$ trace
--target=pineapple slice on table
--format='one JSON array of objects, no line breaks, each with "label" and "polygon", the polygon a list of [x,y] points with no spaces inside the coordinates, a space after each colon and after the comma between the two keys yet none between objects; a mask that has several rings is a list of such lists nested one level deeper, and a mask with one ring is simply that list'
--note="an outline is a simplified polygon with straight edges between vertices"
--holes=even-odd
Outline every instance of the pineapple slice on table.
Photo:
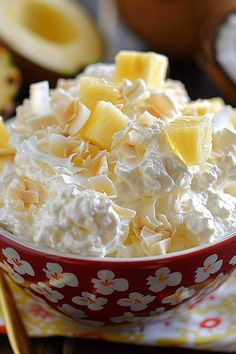
[{"label": "pineapple slice on table", "polygon": [[100,148],[105,149],[109,151],[111,146],[113,135],[117,132],[125,128],[129,122],[130,119],[116,107],[110,102],[98,101],[88,121],[83,129],[84,133],[83,134],[84,137],[94,144],[99,146]]},{"label": "pineapple slice on table", "polygon": [[165,132],[169,143],[173,150],[187,165],[192,166],[197,165],[202,167],[206,161],[209,157],[211,152],[212,142],[211,144],[212,136],[212,126],[210,116],[194,117],[187,116],[183,116],[171,122],[165,127]]},{"label": "pineapple slice on table", "polygon": [[130,51],[120,51],[115,58],[115,64],[116,62],[115,71],[115,81],[120,82],[124,79],[132,80],[143,79],[146,83],[149,89],[162,87],[165,79],[168,66],[168,59],[166,56],[152,52],[142,53],[144,52]]},{"label": "pineapple slice on table", "polygon": [[95,107],[96,103],[101,100],[110,102],[114,104],[118,103],[120,99],[120,88],[118,84],[108,82],[107,80],[101,78],[91,77],[82,77],[80,80],[80,101],[87,107],[91,110]]}]

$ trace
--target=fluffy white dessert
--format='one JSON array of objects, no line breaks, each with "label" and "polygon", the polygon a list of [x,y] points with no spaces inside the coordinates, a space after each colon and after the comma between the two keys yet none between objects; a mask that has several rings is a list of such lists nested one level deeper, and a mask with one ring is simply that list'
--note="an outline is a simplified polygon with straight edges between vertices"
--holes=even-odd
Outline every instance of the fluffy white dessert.
[{"label": "fluffy white dessert", "polygon": [[[38,243],[42,243],[47,246],[58,248],[63,251],[79,253],[83,256],[103,256],[115,252],[122,242],[122,237],[128,233],[128,224],[126,219],[121,217],[114,209],[114,203],[104,194],[92,190],[80,191],[75,187],[67,187],[63,190],[59,190],[57,196],[52,201],[48,200],[42,207],[37,215],[36,225],[38,229],[35,240]],[[62,203],[65,208],[60,208]]]},{"label": "fluffy white dessert", "polygon": [[9,129],[10,145],[7,138],[0,148],[0,225],[18,238],[27,240],[41,246],[64,252],[94,257],[137,257],[163,254],[192,247],[219,239],[236,230],[236,148],[235,111],[219,98],[191,101],[181,83],[165,79],[167,58],[153,53],[123,52],[117,56],[115,65],[98,64],[90,66],[74,80],[60,80],[56,89],[50,91],[47,82],[32,85],[29,98],[17,110],[16,118]]}]

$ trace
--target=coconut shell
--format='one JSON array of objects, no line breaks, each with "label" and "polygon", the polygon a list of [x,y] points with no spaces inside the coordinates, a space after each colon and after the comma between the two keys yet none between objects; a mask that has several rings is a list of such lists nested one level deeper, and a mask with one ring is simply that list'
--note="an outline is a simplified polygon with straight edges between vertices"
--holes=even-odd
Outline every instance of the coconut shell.
[{"label": "coconut shell", "polygon": [[197,61],[206,72],[213,80],[220,89],[225,97],[229,99],[232,104],[236,105],[236,86],[228,74],[226,73],[217,60],[216,50],[215,45],[218,34],[219,28],[223,24],[230,14],[236,13],[236,2],[233,7],[229,10],[222,13],[220,17],[216,16],[212,18],[210,22],[205,27],[202,32],[201,46],[196,56]]},{"label": "coconut shell", "polygon": [[117,0],[118,9],[125,22],[148,43],[155,49],[170,56],[181,58],[187,58],[193,56],[198,49],[200,44],[200,39],[199,32],[204,24],[210,20],[212,16],[220,17],[225,11],[235,6],[235,0],[147,0]]}]

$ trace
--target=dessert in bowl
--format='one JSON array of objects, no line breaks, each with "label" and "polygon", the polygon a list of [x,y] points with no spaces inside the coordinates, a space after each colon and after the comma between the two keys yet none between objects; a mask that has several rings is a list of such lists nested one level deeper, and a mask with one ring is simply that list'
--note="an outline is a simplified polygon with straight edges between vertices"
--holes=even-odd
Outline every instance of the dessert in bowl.
[{"label": "dessert in bowl", "polygon": [[9,128],[9,136],[2,122],[0,127],[2,138],[0,148],[1,169],[0,178],[0,264],[19,285],[57,310],[86,324],[110,324],[135,323],[167,316],[180,309],[191,307],[224,282],[233,270],[236,263],[235,231],[236,227],[235,167],[236,151],[235,111],[220,99],[190,101],[182,84],[165,78],[168,62],[167,57],[153,53],[123,52],[117,54],[115,66],[98,64],[88,67],[83,74],[73,80],[60,80],[56,89],[50,91],[47,82],[32,84],[29,98],[17,110],[16,118]]}]

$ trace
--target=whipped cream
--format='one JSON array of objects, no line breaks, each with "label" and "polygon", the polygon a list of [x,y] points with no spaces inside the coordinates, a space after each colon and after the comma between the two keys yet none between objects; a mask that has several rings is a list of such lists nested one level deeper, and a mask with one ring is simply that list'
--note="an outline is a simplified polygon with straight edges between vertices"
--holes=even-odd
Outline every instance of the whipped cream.
[{"label": "whipped cream", "polygon": [[[108,83],[114,81],[114,65],[97,64],[89,67],[74,80],[60,80],[56,89],[48,91],[47,83],[38,84],[31,89],[31,95],[17,110],[16,118],[10,128],[11,145],[16,149],[15,161],[5,161],[0,176],[0,225],[13,233],[14,237],[27,240],[41,246],[55,249],[59,251],[94,257],[138,257],[168,253],[214,241],[236,230],[236,189],[231,186],[236,180],[236,130],[231,122],[232,108],[224,105],[221,101],[216,105],[209,100],[191,102],[182,84],[171,80],[166,80],[161,88],[148,89],[143,79],[133,80],[124,79],[119,85],[120,95],[116,107],[122,110],[129,118],[127,126],[113,135],[110,152],[84,138],[81,134],[89,119],[91,112],[79,99],[81,77],[88,76],[105,79]],[[166,126],[183,115],[199,117],[208,113],[212,122],[212,146],[210,155],[204,166],[188,166],[173,149],[165,132]]]},{"label": "whipped cream", "polygon": [[[85,256],[89,255],[94,256],[103,256],[111,254],[116,251],[120,244],[122,244],[122,238],[128,233],[128,223],[125,218],[120,217],[118,213],[114,210],[114,203],[103,194],[92,190],[80,191],[75,186],[68,186],[63,190],[58,191],[57,196],[53,198],[53,201],[49,200],[44,204],[37,215],[36,225],[38,231],[35,235],[34,242],[41,243],[49,247],[59,248],[62,251],[75,252],[79,251],[81,255]],[[63,208],[60,207],[63,203]]]}]

